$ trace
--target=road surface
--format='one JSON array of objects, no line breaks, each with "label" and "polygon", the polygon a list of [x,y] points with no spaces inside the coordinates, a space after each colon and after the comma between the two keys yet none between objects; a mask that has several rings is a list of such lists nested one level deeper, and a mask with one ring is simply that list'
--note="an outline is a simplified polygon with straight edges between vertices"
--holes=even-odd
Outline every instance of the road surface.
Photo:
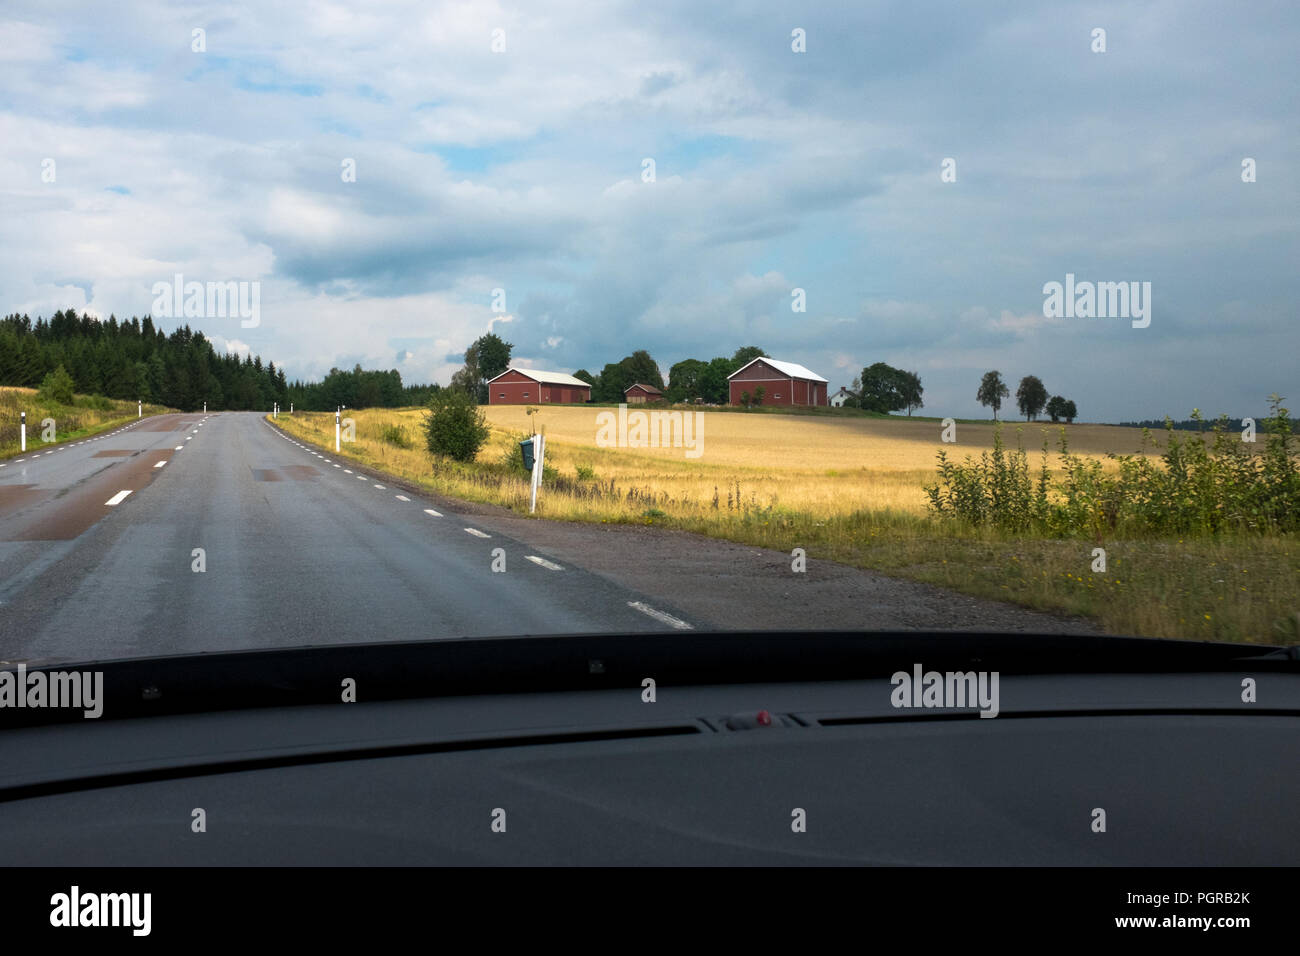
[{"label": "road surface", "polygon": [[1079,631],[1087,625],[829,564],[810,562],[809,575],[792,575],[787,555],[679,533],[537,521],[431,498],[285,435],[256,413],[159,415],[106,434],[0,462],[0,660],[47,659],[78,660],[310,644],[581,632],[754,627],[971,627]]}]

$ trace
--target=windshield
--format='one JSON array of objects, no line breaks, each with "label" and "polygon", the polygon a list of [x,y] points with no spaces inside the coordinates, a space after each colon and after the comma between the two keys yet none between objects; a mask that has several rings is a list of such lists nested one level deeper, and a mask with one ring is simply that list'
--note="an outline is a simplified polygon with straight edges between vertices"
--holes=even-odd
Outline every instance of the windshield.
[{"label": "windshield", "polygon": [[1296,335],[1295,16],[1251,23],[1228,9],[1111,9],[1095,23],[1054,2],[935,15],[921,7],[852,5],[794,13],[782,5],[303,6],[232,3],[220,17],[146,5],[17,3],[3,12],[4,208],[0,287],[0,654],[4,667],[311,645],[546,635],[834,630],[1115,635],[1273,646],[1300,643]]}]

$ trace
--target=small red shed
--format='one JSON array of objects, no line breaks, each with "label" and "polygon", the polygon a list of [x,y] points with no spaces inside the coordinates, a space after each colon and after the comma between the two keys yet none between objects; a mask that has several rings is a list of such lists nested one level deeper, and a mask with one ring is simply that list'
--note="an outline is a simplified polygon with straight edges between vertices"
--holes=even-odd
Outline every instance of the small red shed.
[{"label": "small red shed", "polygon": [[643,404],[649,402],[655,402],[664,400],[664,396],[661,390],[651,385],[636,383],[625,390],[625,400],[627,404]]}]

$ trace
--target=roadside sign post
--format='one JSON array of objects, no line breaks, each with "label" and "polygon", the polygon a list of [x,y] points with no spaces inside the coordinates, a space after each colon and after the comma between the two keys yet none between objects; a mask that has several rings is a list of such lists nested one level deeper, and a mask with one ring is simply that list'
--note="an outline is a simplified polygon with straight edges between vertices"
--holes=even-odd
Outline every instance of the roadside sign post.
[{"label": "roadside sign post", "polygon": [[25,453],[26,449],[26,413],[24,410],[21,414],[21,426],[20,424],[21,445],[20,450]]}]

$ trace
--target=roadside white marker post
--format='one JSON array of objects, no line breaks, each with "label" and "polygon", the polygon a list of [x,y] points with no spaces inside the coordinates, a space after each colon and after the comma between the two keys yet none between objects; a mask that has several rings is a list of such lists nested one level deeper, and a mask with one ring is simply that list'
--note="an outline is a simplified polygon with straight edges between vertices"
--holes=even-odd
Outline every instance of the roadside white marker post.
[{"label": "roadside white marker post", "polygon": [[537,495],[543,472],[543,463],[545,447],[544,426],[542,426],[541,432],[533,436],[534,450],[534,464],[531,485],[531,496],[530,513],[535,513]]},{"label": "roadside white marker post", "polygon": [[138,400],[138,418],[142,417],[142,400]]},{"label": "roadside white marker post", "polygon": [[204,401],[203,406],[203,411],[205,415],[206,413],[206,401]]},{"label": "roadside white marker post", "polygon": [[293,406],[294,404],[291,400],[291,416],[293,413]]},{"label": "roadside white marker post", "polygon": [[340,451],[340,410],[336,409],[336,453]]},{"label": "roadside white marker post", "polygon": [[21,440],[20,452],[26,452],[26,413],[24,410],[21,414],[21,424],[20,428]]}]

